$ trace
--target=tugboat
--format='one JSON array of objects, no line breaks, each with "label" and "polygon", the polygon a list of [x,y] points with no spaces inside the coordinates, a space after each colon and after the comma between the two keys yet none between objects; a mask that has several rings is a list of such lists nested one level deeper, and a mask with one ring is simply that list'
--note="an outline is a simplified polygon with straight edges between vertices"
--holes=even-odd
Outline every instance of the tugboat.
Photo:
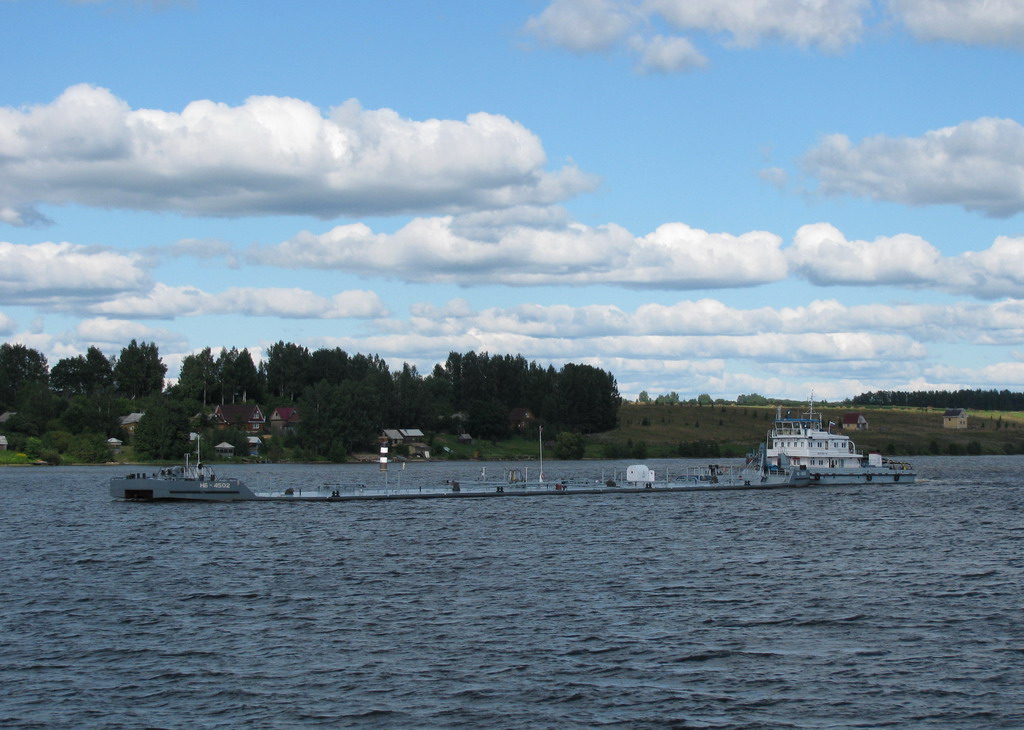
[{"label": "tugboat", "polygon": [[190,465],[186,456],[186,465],[164,468],[152,473],[130,473],[125,476],[110,478],[110,493],[113,498],[138,501],[165,500],[238,501],[247,501],[257,499],[256,495],[239,479],[232,477],[216,477],[212,470],[200,462]]},{"label": "tugboat", "polygon": [[875,483],[885,484],[914,483],[917,474],[909,463],[886,459],[876,452],[865,455],[857,451],[854,443],[849,436],[832,432],[833,423],[824,428],[821,414],[814,411],[812,397],[806,412],[800,417],[791,417],[788,411],[784,417],[780,406],[765,442],[765,457],[768,464],[778,466],[784,463],[807,472],[812,485],[841,485]]}]

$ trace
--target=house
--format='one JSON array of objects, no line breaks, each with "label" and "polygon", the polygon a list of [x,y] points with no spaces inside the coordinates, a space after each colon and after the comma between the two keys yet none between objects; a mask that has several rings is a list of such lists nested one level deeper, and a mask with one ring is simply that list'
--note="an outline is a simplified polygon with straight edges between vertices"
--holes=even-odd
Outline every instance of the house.
[{"label": "house", "polygon": [[403,445],[407,447],[409,455],[429,459],[430,455],[429,446],[424,442],[425,436],[423,432],[419,429],[385,429],[380,441],[385,442],[391,446]]},{"label": "house", "polygon": [[116,455],[121,453],[123,444],[121,440],[114,437],[110,437],[106,442],[108,448],[112,454]]},{"label": "house", "polygon": [[382,438],[386,440],[392,446],[403,444],[411,444],[418,441],[422,441],[425,437],[424,433],[419,429],[384,429]]},{"label": "house", "polygon": [[301,420],[298,409],[293,407],[278,407],[273,410],[268,421],[269,427],[271,432],[278,435],[294,434]]},{"label": "house", "polygon": [[6,451],[8,448],[8,442],[6,436],[0,435],[0,451]]},{"label": "house", "polygon": [[232,427],[254,434],[262,432],[266,423],[266,419],[258,406],[249,404],[222,404],[215,407],[212,418],[215,426],[221,429]]},{"label": "house", "polygon": [[248,456],[257,456],[262,445],[262,440],[256,436],[247,436],[248,452]]},{"label": "house", "polygon": [[868,423],[865,417],[862,413],[853,412],[842,415],[842,421],[841,426],[843,430],[868,430]]},{"label": "house", "polygon": [[529,408],[513,408],[508,415],[508,419],[509,427],[513,430],[523,430],[536,420],[535,416]]},{"label": "house", "polygon": [[140,412],[129,414],[120,418],[119,423],[123,430],[130,435],[133,435],[136,428],[146,413]]},{"label": "house", "polygon": [[968,418],[967,411],[962,408],[950,408],[945,411],[943,415],[943,427],[949,429],[964,429],[968,428]]},{"label": "house", "polygon": [[227,442],[222,442],[215,446],[215,451],[219,456],[230,457],[234,456],[235,447],[231,444]]},{"label": "house", "polygon": [[457,438],[459,444],[471,445],[473,442],[473,438],[470,434],[466,433],[460,433]]}]

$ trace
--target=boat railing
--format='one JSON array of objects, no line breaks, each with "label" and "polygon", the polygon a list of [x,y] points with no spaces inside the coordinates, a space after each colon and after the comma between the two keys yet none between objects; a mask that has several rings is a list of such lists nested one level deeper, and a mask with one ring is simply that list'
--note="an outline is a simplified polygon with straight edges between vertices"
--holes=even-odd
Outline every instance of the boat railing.
[{"label": "boat railing", "polygon": [[764,473],[776,475],[784,475],[792,473],[794,469],[788,466],[768,465],[763,468],[755,460],[744,464],[727,465],[713,464],[702,466],[688,467],[680,474],[666,475],[665,480],[669,482],[708,483],[716,483],[723,481],[749,480],[760,476]]}]

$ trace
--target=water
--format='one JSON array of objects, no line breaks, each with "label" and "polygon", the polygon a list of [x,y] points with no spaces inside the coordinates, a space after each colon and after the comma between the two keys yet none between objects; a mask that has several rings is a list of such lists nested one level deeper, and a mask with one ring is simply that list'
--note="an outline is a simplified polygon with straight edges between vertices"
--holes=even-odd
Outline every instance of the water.
[{"label": "water", "polygon": [[[1021,457],[917,458],[922,484],[747,492],[617,495],[368,503],[139,504],[110,501],[105,480],[124,468],[0,468],[3,563],[0,586],[0,725],[7,727],[212,727],[621,728],[1024,727],[1024,491],[1020,481]],[[249,466],[230,470],[258,486],[338,483],[377,479],[371,467]],[[407,484],[469,477],[479,465],[413,465],[401,476]],[[547,463],[548,478],[599,477],[609,463]],[[692,462],[651,462],[659,472]]]}]

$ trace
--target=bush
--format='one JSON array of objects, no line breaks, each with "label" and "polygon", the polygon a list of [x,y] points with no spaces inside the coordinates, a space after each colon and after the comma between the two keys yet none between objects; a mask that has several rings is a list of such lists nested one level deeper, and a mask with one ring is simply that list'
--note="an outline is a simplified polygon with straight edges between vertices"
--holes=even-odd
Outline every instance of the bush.
[{"label": "bush", "polygon": [[583,457],[585,449],[585,443],[582,437],[578,434],[567,432],[560,432],[556,440],[555,447],[555,454],[558,459],[569,460],[577,460]]}]

